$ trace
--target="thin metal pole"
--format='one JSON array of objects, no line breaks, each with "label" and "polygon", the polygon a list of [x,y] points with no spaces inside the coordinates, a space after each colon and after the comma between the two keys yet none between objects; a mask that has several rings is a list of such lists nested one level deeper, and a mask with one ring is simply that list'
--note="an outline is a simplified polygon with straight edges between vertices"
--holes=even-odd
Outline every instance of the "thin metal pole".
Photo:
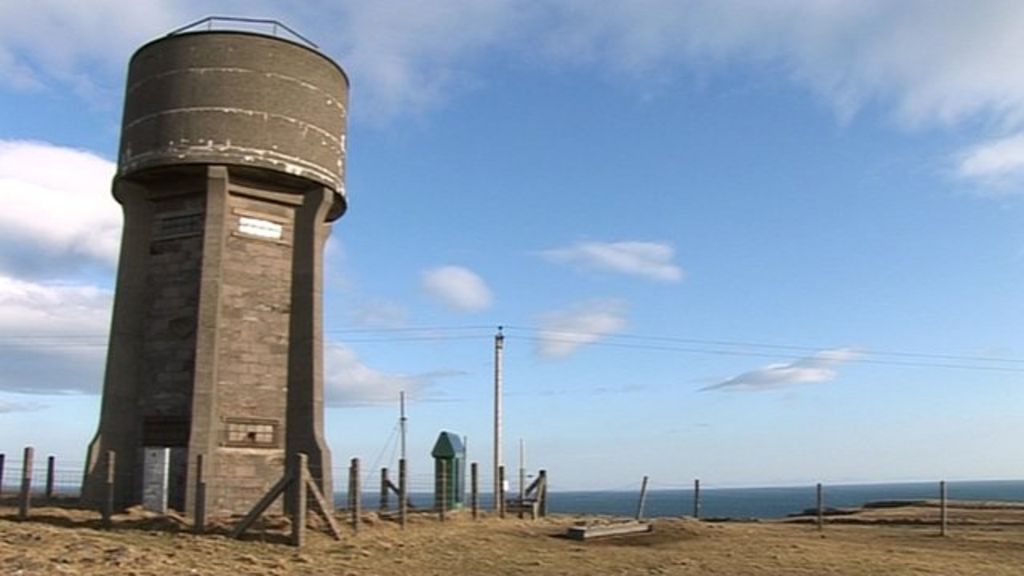
[{"label": "thin metal pole", "polygon": [[494,444],[493,448],[495,510],[503,516],[503,507],[504,488],[502,484],[503,480],[500,476],[499,471],[503,464],[502,459],[502,381],[504,338],[502,328],[500,325],[494,341]]},{"label": "thin metal pole", "polygon": [[3,483],[5,464],[5,454],[0,453],[0,496],[2,496],[3,490]]}]

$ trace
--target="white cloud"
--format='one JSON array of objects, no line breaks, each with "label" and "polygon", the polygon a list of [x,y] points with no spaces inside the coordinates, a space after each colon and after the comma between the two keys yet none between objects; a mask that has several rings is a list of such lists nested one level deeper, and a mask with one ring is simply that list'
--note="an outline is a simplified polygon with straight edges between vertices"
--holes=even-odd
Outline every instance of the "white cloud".
[{"label": "white cloud", "polygon": [[840,365],[863,357],[863,353],[847,348],[820,351],[812,356],[789,363],[771,364],[758,369],[746,372],[712,385],[703,388],[700,390],[737,390],[758,391],[782,388],[800,384],[811,384],[832,381],[838,374],[836,368]]},{"label": "white cloud", "polygon": [[957,175],[964,179],[974,181],[987,187],[1004,189],[1020,182],[1024,176],[1024,133],[1010,136],[981,143],[961,153],[957,160]]},{"label": "white cloud", "polygon": [[1013,73],[1024,50],[1024,4],[1014,0],[857,0],[778,0],[770,2],[735,0],[656,0],[595,3],[589,0],[539,0],[534,2],[454,0],[325,0],[283,4],[266,1],[209,0],[94,0],[87,2],[43,0],[0,3],[0,77],[7,86],[35,87],[55,81],[88,93],[99,69],[107,71],[101,91],[120,92],[121,72],[130,53],[140,44],[207,13],[255,13],[282,20],[315,41],[349,71],[360,117],[404,115],[437,106],[480,80],[482,68],[516,57],[532,66],[573,65],[616,71],[640,82],[694,73],[708,76],[732,63],[766,65],[770,74],[784,76],[822,98],[844,118],[876,102],[908,124],[950,124],[981,115],[990,120],[1018,125],[1024,122],[1024,77]]},{"label": "white cloud", "polygon": [[326,402],[331,405],[340,406],[357,406],[394,403],[398,401],[400,392],[404,391],[410,400],[429,400],[434,395],[432,389],[437,378],[452,376],[462,374],[453,371],[414,375],[386,373],[367,366],[353,349],[342,343],[334,342],[325,344],[325,388]]},{"label": "white cloud", "polygon": [[0,348],[3,352],[4,366],[0,373],[0,390],[31,394],[71,393],[75,392],[94,393],[100,391],[112,299],[110,292],[88,285],[64,284],[37,284],[0,275]]},{"label": "white cloud", "polygon": [[572,263],[586,268],[638,276],[650,279],[667,282],[679,282],[685,277],[682,268],[673,262],[675,255],[674,249],[670,244],[662,242],[641,242],[637,241],[603,242],[576,242],[570,247],[544,251],[543,255],[551,261]]},{"label": "white cloud", "polygon": [[444,266],[425,271],[422,275],[422,286],[429,294],[451,309],[460,312],[477,312],[488,308],[492,304],[493,298],[491,291],[483,280],[474,272],[464,267],[458,266]]},{"label": "white cloud", "polygon": [[[87,2],[69,2],[58,0],[14,1],[0,3],[0,84],[17,89],[37,89],[54,81],[71,88],[81,95],[93,98],[98,94],[111,92],[111,87],[97,85],[95,79],[100,71],[123,80],[121,69],[137,46],[188,21],[190,8],[172,0],[151,0],[143,3],[123,0],[91,0]],[[113,94],[119,92],[121,87],[113,87]]]},{"label": "white cloud", "polygon": [[580,303],[565,310],[548,313],[541,318],[541,329],[537,343],[537,353],[548,358],[561,358],[569,356],[585,345],[595,343],[623,330],[627,325],[624,302],[616,300],[602,300],[598,299]]},{"label": "white cloud", "polygon": [[64,268],[74,269],[84,263],[94,263],[111,268],[116,264],[121,234],[121,209],[109,192],[115,168],[114,164],[89,152],[38,142],[0,140],[0,203],[5,207],[0,212],[0,266],[24,271],[42,267],[50,272]]}]

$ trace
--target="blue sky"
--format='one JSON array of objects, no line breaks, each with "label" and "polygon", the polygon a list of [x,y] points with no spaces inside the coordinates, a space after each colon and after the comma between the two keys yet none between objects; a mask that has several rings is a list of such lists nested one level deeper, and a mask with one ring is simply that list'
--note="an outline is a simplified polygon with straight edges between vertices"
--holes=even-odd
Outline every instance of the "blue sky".
[{"label": "blue sky", "polygon": [[366,466],[392,464],[398,391],[409,394],[410,450],[414,475],[429,472],[428,450],[442,428],[468,435],[471,455],[488,477],[491,465],[492,339],[497,325],[506,325],[506,463],[514,467],[518,438],[526,440],[529,468],[547,468],[557,489],[632,487],[648,474],[656,486],[686,485],[698,476],[711,486],[1024,477],[1024,466],[1012,440],[1024,434],[1024,305],[1019,292],[1024,273],[1024,78],[1016,73],[1024,50],[1024,4],[1007,1],[660,1],[231,2],[99,0],[79,3],[13,0],[0,5],[0,401],[0,450],[12,456],[28,443],[67,462],[81,461],[97,420],[121,211],[110,195],[126,61],[136,46],[207,14],[276,17],[310,38],[348,71],[352,81],[347,188],[351,209],[336,226],[327,253],[325,327],[328,436],[338,468],[357,455]]}]

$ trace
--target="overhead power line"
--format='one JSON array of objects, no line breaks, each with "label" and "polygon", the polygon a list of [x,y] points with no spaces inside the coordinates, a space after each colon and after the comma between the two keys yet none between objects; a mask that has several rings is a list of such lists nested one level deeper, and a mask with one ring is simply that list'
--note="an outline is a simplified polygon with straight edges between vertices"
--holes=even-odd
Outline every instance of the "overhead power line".
[{"label": "overhead power line", "polygon": [[[722,339],[710,339],[670,336],[558,330],[526,325],[505,325],[506,337],[535,343],[560,343],[657,352],[795,360],[807,359],[826,351],[844,348],[836,345],[798,345]],[[1024,372],[1024,359],[985,355],[965,355],[870,348],[856,351],[861,353],[856,362],[865,364],[930,368],[1011,372]],[[344,328],[324,331],[344,343],[384,344],[409,342],[488,341],[493,337],[493,325],[433,325],[425,326],[382,328]],[[74,350],[104,348],[107,343],[107,334],[64,333],[0,335],[0,349]]]}]

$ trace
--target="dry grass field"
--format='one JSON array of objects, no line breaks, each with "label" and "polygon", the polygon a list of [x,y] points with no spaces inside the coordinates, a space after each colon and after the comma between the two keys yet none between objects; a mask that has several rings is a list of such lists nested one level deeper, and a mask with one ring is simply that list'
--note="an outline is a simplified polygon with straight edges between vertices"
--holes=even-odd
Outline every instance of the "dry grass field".
[{"label": "dry grass field", "polygon": [[121,574],[163,576],[187,575],[236,576],[244,574],[379,575],[541,574],[546,575],[590,574],[859,575],[1024,575],[1024,509],[993,506],[951,510],[949,536],[939,537],[934,506],[873,509],[832,519],[822,532],[806,519],[778,522],[701,522],[690,519],[656,519],[653,533],[579,542],[564,537],[567,528],[582,519],[560,515],[536,521],[489,518],[474,521],[465,514],[454,514],[443,525],[433,516],[413,516],[406,529],[368,513],[358,535],[346,526],[341,542],[310,530],[308,545],[299,551],[282,543],[287,520],[265,521],[239,542],[223,536],[227,526],[213,527],[222,534],[192,536],[181,519],[159,518],[138,511],[116,517],[113,530],[101,531],[95,512],[58,508],[34,508],[30,521],[17,522],[14,507],[0,507],[0,574],[24,576],[64,574],[93,575]]}]

